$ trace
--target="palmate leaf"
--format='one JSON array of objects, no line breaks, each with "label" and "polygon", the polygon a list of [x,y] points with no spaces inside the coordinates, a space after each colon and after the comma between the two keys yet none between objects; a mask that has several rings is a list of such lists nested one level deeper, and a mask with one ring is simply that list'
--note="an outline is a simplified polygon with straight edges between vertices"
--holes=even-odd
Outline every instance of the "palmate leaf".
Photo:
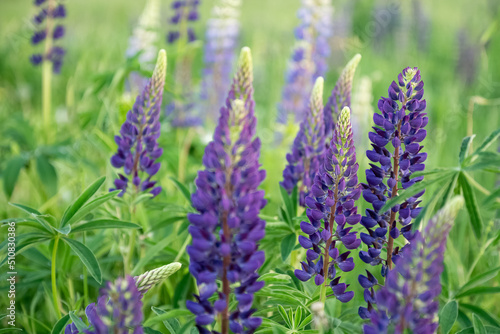
[{"label": "palmate leaf", "polygon": [[498,293],[500,293],[500,287],[485,287],[481,286],[481,287],[472,288],[461,293],[456,295],[455,298],[461,298],[472,295],[486,294],[490,295]]},{"label": "palmate leaf", "polygon": [[18,208],[27,213],[35,219],[45,230],[51,234],[54,234],[54,230],[52,226],[44,219],[42,214],[35,209],[32,208],[21,204],[13,203],[9,203],[10,205]]},{"label": "palmate leaf", "polygon": [[439,324],[441,329],[441,333],[446,334],[450,333],[449,332],[452,328],[457,319],[458,315],[458,305],[457,301],[453,300],[451,301],[450,301],[444,306],[439,315]]},{"label": "palmate leaf", "polygon": [[92,183],[66,210],[61,221],[60,226],[64,227],[70,220],[85,204],[97,191],[101,187],[105,180],[105,177],[103,176]]},{"label": "palmate leaf", "polygon": [[[179,321],[173,316],[162,321],[166,328],[168,329],[171,334],[178,334],[181,326]],[[164,314],[167,314],[168,312],[159,308],[153,306],[151,309],[156,315],[160,316]],[[178,314],[175,314],[176,317],[178,317]],[[170,317],[173,314],[169,314]]]},{"label": "palmate leaf", "polygon": [[65,225],[70,225],[75,223],[81,220],[95,209],[118,195],[122,191],[118,190],[113,191],[101,196],[97,197],[80,208],[74,215]]},{"label": "palmate leaf", "polygon": [[472,154],[476,154],[484,151],[500,137],[500,128],[491,133],[480,145],[476,151]]},{"label": "palmate leaf", "polygon": [[460,185],[463,192],[465,203],[466,208],[469,214],[471,225],[475,235],[479,239],[482,233],[483,223],[480,215],[478,206],[476,198],[474,193],[465,175],[461,172],[458,179]]},{"label": "palmate leaf", "polygon": [[62,239],[75,253],[80,259],[94,279],[99,283],[103,282],[102,281],[102,274],[100,266],[93,252],[86,246],[82,243],[78,241],[64,237]]},{"label": "palmate leaf", "polygon": [[457,293],[458,294],[464,293],[466,291],[473,288],[481,285],[485,283],[493,278],[495,278],[500,270],[500,266],[494,268],[475,277],[471,279],[461,287]]}]

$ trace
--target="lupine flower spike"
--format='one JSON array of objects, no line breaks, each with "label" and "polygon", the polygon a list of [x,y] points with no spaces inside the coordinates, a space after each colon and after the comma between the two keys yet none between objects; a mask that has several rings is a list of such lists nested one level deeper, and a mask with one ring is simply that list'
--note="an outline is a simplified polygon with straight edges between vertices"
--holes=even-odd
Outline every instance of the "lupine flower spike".
[{"label": "lupine flower spike", "polygon": [[[190,256],[190,272],[195,277],[199,290],[199,295],[195,295],[196,301],[187,301],[187,307],[196,317],[196,325],[201,334],[217,332],[207,329],[220,314],[222,333],[252,333],[260,326],[262,319],[252,316],[255,311],[252,307],[254,293],[263,287],[264,281],[258,281],[257,271],[264,262],[264,252],[258,250],[258,243],[265,235],[265,221],[259,218],[259,212],[265,205],[264,192],[256,190],[265,177],[265,171],[259,169],[260,140],[255,137],[256,123],[254,112],[252,63],[250,49],[242,48],[237,71],[227,98],[226,105],[221,108],[219,121],[215,131],[213,141],[207,145],[203,159],[205,170],[199,171],[196,183],[197,189],[192,197],[193,207],[199,212],[188,216],[190,223],[189,231],[194,241],[186,250]],[[218,289],[216,280],[222,281],[222,289]],[[235,309],[229,310],[229,304],[235,305]],[[239,283],[236,288],[230,286],[235,283]],[[231,303],[234,295],[235,303]]]},{"label": "lupine flower spike", "polygon": [[310,195],[306,199],[306,212],[309,222],[300,222],[301,230],[309,236],[299,236],[299,242],[301,246],[307,249],[307,260],[301,263],[303,270],[295,270],[296,277],[300,280],[307,281],[314,276],[315,284],[322,286],[321,293],[321,301],[325,302],[326,294],[326,285],[330,286],[334,296],[342,302],[349,302],[353,297],[355,292],[347,291],[348,284],[340,283],[340,278],[337,274],[337,268],[344,272],[351,271],[354,267],[354,263],[349,251],[340,254],[338,246],[342,244],[348,249],[357,249],[361,242],[352,230],[352,226],[360,222],[361,218],[354,203],[360,197],[361,191],[358,185],[357,172],[358,168],[352,134],[349,108],[345,107],[342,111],[334,130],[329,150],[325,152],[324,160],[320,172],[316,174]]},{"label": "lupine flower spike", "polygon": [[[141,334],[144,332],[141,324],[143,320],[142,303],[141,299],[142,295],[137,288],[135,284],[134,278],[129,276],[125,278],[118,278],[115,283],[109,282],[106,288],[102,290],[101,295],[96,303],[89,304],[85,311],[90,326],[82,332],[86,334],[96,334],[109,333],[126,334],[130,333],[137,334]],[[65,334],[74,334],[81,333],[75,324],[66,325]]]},{"label": "lupine flower spike", "polygon": [[212,10],[212,15],[207,24],[204,58],[205,67],[203,71],[203,80],[201,90],[201,97],[205,102],[207,117],[216,121],[220,106],[224,103],[227,91],[231,83],[231,73],[235,56],[235,50],[239,34],[239,17],[242,0],[219,0]]},{"label": "lupine flower spike", "polygon": [[123,168],[124,174],[120,174],[114,183],[115,187],[109,190],[121,190],[120,197],[127,191],[130,177],[133,185],[133,193],[148,191],[156,197],[162,190],[151,178],[159,171],[160,163],[155,161],[163,154],[163,149],[158,146],[157,140],[160,135],[161,126],[159,120],[166,73],[166,52],[162,49],[159,53],[157,63],[152,77],[144,88],[142,93],[138,96],[132,109],[128,112],[126,120],[122,126],[119,135],[115,136],[115,141],[118,146],[118,151],[111,159],[111,164],[116,168]]},{"label": "lupine flower spike", "polygon": [[361,59],[361,54],[356,54],[348,63],[343,70],[324,108],[325,134],[327,138],[331,138],[333,129],[341,111],[345,107],[351,108],[351,95],[353,78],[358,65]]},{"label": "lupine flower spike", "polygon": [[[154,67],[154,62],[156,59],[158,52],[158,48],[157,44],[159,39],[160,17],[160,5],[159,0],[148,0],[137,25],[134,30],[132,35],[129,39],[129,44],[126,53],[127,58],[130,59],[136,57],[140,65],[141,70],[152,71]],[[139,92],[147,83],[148,78],[143,77],[139,72],[132,72],[129,77],[129,83],[132,92]]]},{"label": "lupine flower spike", "polygon": [[[108,288],[103,290],[97,304],[93,303],[87,306],[86,313],[90,326],[82,332],[88,334],[117,333],[129,334],[128,326],[135,331],[132,333],[142,333],[142,328],[140,325],[142,317],[142,297],[152,288],[180,269],[182,264],[175,262],[149,271],[135,277],[119,278],[115,284],[108,283]],[[80,333],[74,323],[73,323],[66,326],[65,334],[75,334]]]},{"label": "lupine flower spike", "polygon": [[324,76],[327,70],[327,62],[326,60],[330,53],[330,49],[328,40],[331,33],[333,9],[330,0],[302,0],[302,7],[299,9],[298,16],[301,21],[300,26],[295,31],[296,43],[289,62],[285,80],[286,84],[282,93],[282,100],[278,106],[278,114],[277,121],[282,124],[286,124],[290,115],[294,116],[295,122],[300,123],[304,119],[308,104],[309,94],[316,79],[321,76]]},{"label": "lupine flower spike", "polygon": [[409,330],[413,333],[435,333],[438,327],[437,318],[437,313],[439,309],[439,303],[437,298],[441,292],[440,276],[443,270],[443,261],[447,238],[456,216],[463,203],[462,197],[457,197],[452,200],[431,219],[422,234],[418,231],[415,232],[411,242],[405,246],[401,250],[394,258],[395,268],[388,272],[385,286],[375,293],[373,291],[373,285],[377,283],[373,276],[370,280],[363,279],[362,284],[366,289],[365,293],[372,301],[368,309],[364,309],[366,317],[370,319],[371,324],[364,325],[364,334],[381,334],[390,333],[401,334]]},{"label": "lupine flower spike", "polygon": [[288,163],[283,172],[283,180],[281,184],[287,191],[290,194],[295,187],[299,186],[299,202],[301,206],[305,206],[305,199],[309,192],[313,184],[313,180],[315,175],[319,169],[324,151],[325,139],[324,132],[323,109],[323,88],[324,82],[322,77],[319,77],[316,82],[311,95],[306,117],[301,123],[299,131],[295,139],[290,153],[286,157]]},{"label": "lupine flower spike", "polygon": [[192,24],[199,20],[199,15],[198,8],[200,4],[200,0],[173,0],[171,4],[171,8],[175,14],[170,19],[171,28],[167,36],[167,43],[172,44],[186,37],[189,42],[196,41],[196,36]]},{"label": "lupine flower spike", "polygon": [[[360,237],[368,247],[368,251],[361,251],[359,255],[361,260],[374,266],[381,265],[382,276],[386,276],[387,271],[393,267],[392,257],[398,253],[398,248],[394,249],[394,240],[402,233],[405,238],[410,240],[413,235],[411,224],[412,219],[417,217],[421,210],[418,206],[420,202],[418,198],[423,195],[423,191],[396,205],[386,212],[381,211],[387,200],[396,196],[400,187],[407,189],[416,183],[422,181],[423,176],[411,178],[413,172],[424,171],[427,154],[422,152],[423,147],[419,144],[426,136],[425,127],[429,119],[425,115],[426,101],[422,99],[424,91],[419,69],[415,68],[406,68],[398,77],[398,83],[393,81],[389,88],[389,98],[382,97],[378,103],[379,113],[375,113],[373,119],[376,126],[369,136],[373,149],[366,152],[367,156],[372,162],[366,172],[367,184],[362,184],[364,200],[372,204],[372,209],[367,209],[361,221],[368,233],[361,233]],[[375,282],[375,277],[367,271],[367,276],[359,279],[365,281]],[[363,318],[367,316],[365,308],[360,308],[359,314]],[[371,295],[365,293],[365,301],[372,303]],[[390,142],[393,148],[392,152],[386,147]],[[387,255],[384,259],[382,251],[385,247]]]},{"label": "lupine flower spike", "polygon": [[181,268],[181,263],[175,262],[170,264],[148,271],[138,276],[134,277],[134,278],[138,291],[144,294],[152,288],[157,285],[177,271]]},{"label": "lupine flower spike", "polygon": [[65,34],[64,26],[59,21],[66,16],[66,10],[63,4],[56,0],[35,0],[34,3],[39,8],[39,12],[32,20],[37,30],[34,33],[31,39],[32,44],[35,45],[45,41],[44,50],[42,53],[36,53],[31,56],[30,60],[33,65],[39,65],[45,61],[50,61],[52,64],[52,71],[55,73],[59,73],[61,69],[65,51],[62,47],[55,45],[58,40],[62,38]]}]

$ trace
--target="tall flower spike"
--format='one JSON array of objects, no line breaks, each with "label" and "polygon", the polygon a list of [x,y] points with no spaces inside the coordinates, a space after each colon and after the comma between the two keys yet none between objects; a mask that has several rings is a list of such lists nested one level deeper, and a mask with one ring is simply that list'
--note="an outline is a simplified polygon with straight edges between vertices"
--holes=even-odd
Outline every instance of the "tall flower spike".
[{"label": "tall flower spike", "polygon": [[196,36],[192,24],[193,22],[198,21],[199,17],[198,8],[201,0],[173,0],[171,3],[171,8],[174,13],[169,22],[171,26],[167,36],[167,43],[172,44],[185,37],[190,43],[196,40]]},{"label": "tall flower spike", "polygon": [[166,52],[162,49],[159,53],[157,63],[152,77],[144,88],[142,93],[138,96],[132,109],[128,112],[126,121],[122,125],[119,135],[115,136],[115,141],[118,146],[118,151],[111,159],[111,164],[116,168],[123,168],[124,174],[120,174],[114,183],[115,187],[109,190],[121,190],[120,197],[127,191],[130,177],[136,194],[143,191],[149,191],[155,196],[161,192],[161,187],[155,186],[157,182],[150,179],[160,170],[160,163],[155,161],[163,154],[163,149],[158,146],[157,140],[160,135],[161,126],[159,120],[165,81],[167,63]]},{"label": "tall flower spike", "polygon": [[334,296],[342,302],[349,302],[355,294],[351,291],[346,291],[349,285],[340,282],[341,277],[337,275],[337,268],[344,272],[351,271],[354,267],[354,263],[349,251],[340,254],[337,246],[340,242],[348,249],[357,249],[361,242],[352,230],[352,226],[360,222],[361,215],[357,214],[357,208],[354,203],[360,197],[361,191],[358,185],[356,156],[350,119],[350,109],[346,106],[342,111],[337,122],[329,148],[325,153],[322,170],[316,174],[310,195],[306,199],[306,212],[309,222],[300,222],[301,230],[309,237],[299,236],[299,242],[307,251],[307,261],[301,263],[303,270],[295,270],[295,275],[299,280],[307,281],[315,275],[315,285],[322,285],[321,298],[324,303],[326,296],[325,284],[329,284],[332,289]]},{"label": "tall flower spike", "polygon": [[323,92],[324,80],[320,76],[316,81],[311,95],[308,109],[306,113],[306,117],[301,123],[299,131],[295,139],[290,153],[286,156],[288,163],[283,172],[283,180],[281,184],[287,191],[290,194],[295,187],[299,186],[300,199],[299,201],[301,206],[305,206],[305,198],[309,193],[313,183],[314,176],[318,172],[324,152],[325,139],[324,132],[323,109]]},{"label": "tall flower spike", "polygon": [[[378,103],[380,113],[375,113],[373,119],[376,126],[368,135],[374,149],[367,151],[366,155],[372,162],[366,172],[367,183],[362,185],[364,199],[372,205],[372,209],[367,209],[361,221],[368,233],[361,233],[360,237],[368,247],[368,251],[360,251],[359,255],[361,260],[374,266],[381,265],[382,276],[386,276],[387,271],[392,269],[393,263],[392,259],[393,255],[397,255],[398,249],[394,249],[394,240],[402,233],[405,238],[410,241],[414,235],[411,231],[411,221],[421,212],[419,197],[423,195],[423,191],[396,205],[386,212],[381,211],[387,200],[396,196],[399,189],[406,189],[423,180],[423,176],[410,178],[414,172],[423,171],[425,167],[424,162],[428,155],[422,152],[423,147],[419,144],[426,136],[425,127],[429,119],[425,115],[426,101],[422,99],[424,92],[419,69],[407,67],[398,77],[398,83],[393,81],[388,90],[389,98],[382,97]],[[368,272],[368,277],[360,276],[360,283],[366,289],[364,297],[369,306],[374,303],[374,276]],[[369,317],[364,307],[359,309],[359,315],[363,318]],[[390,142],[393,147],[393,153],[386,147]],[[382,251],[386,249],[386,258],[382,258]],[[373,283],[368,285],[366,278]],[[403,227],[399,229],[398,222]]]},{"label": "tall flower spike", "polygon": [[164,280],[173,274],[181,268],[181,263],[175,262],[170,264],[148,271],[138,276],[134,277],[135,282],[138,290],[142,294],[144,294],[153,287],[159,284]]},{"label": "tall flower spike", "polygon": [[[129,59],[136,57],[142,70],[153,71],[155,61],[158,53],[158,48],[160,21],[160,5],[159,0],[148,0],[140,17],[137,25],[133,31],[132,35],[129,39],[129,44],[126,53],[126,57]],[[129,77],[128,84],[129,82],[131,92],[139,92],[147,83],[148,79],[143,77],[139,72],[132,72]]]},{"label": "tall flower spike", "polygon": [[407,330],[416,333],[435,333],[439,324],[436,321],[439,308],[438,296],[441,292],[440,276],[443,270],[443,261],[447,238],[457,213],[463,204],[461,196],[453,199],[430,220],[423,234],[417,231],[411,243],[407,244],[394,259],[396,267],[388,272],[385,286],[376,293],[370,293],[376,307],[372,306],[370,310],[364,309],[371,320],[371,324],[364,325],[364,333],[369,334],[387,333],[389,328],[394,328],[394,333],[403,333]]},{"label": "tall flower spike", "polygon": [[327,70],[327,58],[330,54],[330,49],[328,40],[331,34],[333,8],[330,0],[302,0],[302,6],[299,10],[297,15],[301,21],[300,25],[295,30],[296,43],[292,52],[285,79],[286,83],[283,89],[282,96],[282,100],[278,106],[278,114],[277,121],[282,124],[286,124],[288,120],[289,115],[293,115],[296,122],[301,122],[304,118],[307,109],[309,94],[317,77],[324,76]]},{"label": "tall flower spike", "polygon": [[351,108],[351,95],[353,78],[358,65],[361,59],[361,54],[356,54],[348,63],[343,70],[324,108],[325,133],[327,138],[331,138],[335,123],[336,119],[337,120],[341,110],[345,107]]},{"label": "tall flower spike", "polygon": [[[129,276],[125,278],[118,278],[115,283],[108,282],[107,287],[103,289],[97,303],[93,303],[87,306],[85,312],[90,326],[82,332],[86,334],[94,334],[109,333],[126,334],[130,333],[137,334],[143,334],[143,328],[141,324],[144,318],[142,310],[142,295],[137,288],[135,284],[134,278]],[[65,334],[73,334],[80,333],[74,323],[66,325]]]},{"label": "tall flower spike", "polygon": [[240,9],[242,0],[219,0],[212,10],[212,15],[207,23],[206,38],[204,54],[204,61],[203,80],[201,90],[201,97],[205,104],[207,118],[216,120],[220,106],[224,104],[227,91],[231,83],[231,73],[235,56],[235,50],[239,34],[239,23]]},{"label": "tall flower spike", "polygon": [[40,0],[35,0],[34,3],[38,8],[39,10],[38,14],[33,17],[32,21],[35,26],[36,31],[33,34],[31,41],[34,46],[44,41],[44,48],[43,52],[33,54],[30,58],[31,63],[36,66],[40,65],[45,61],[50,61],[52,64],[52,71],[55,73],[60,73],[61,68],[65,51],[62,47],[56,45],[56,42],[62,38],[65,34],[65,30],[64,26],[60,24],[60,20],[66,16],[66,10],[64,5],[57,0],[48,0],[44,1]]},{"label": "tall flower spike", "polygon": [[[246,47],[242,49],[237,71],[226,101],[226,105],[221,108],[219,121],[215,131],[213,141],[207,145],[203,159],[205,169],[199,172],[196,181],[197,189],[192,197],[193,207],[199,212],[188,216],[190,223],[189,231],[194,241],[186,250],[190,256],[190,272],[195,277],[199,290],[199,295],[195,295],[196,301],[187,301],[187,307],[196,317],[196,325],[201,333],[211,333],[206,327],[213,322],[217,314],[221,315],[221,326],[223,334],[229,333],[229,329],[234,333],[252,333],[260,326],[262,319],[251,316],[255,311],[252,307],[254,293],[263,287],[264,282],[259,281],[257,271],[264,262],[264,252],[258,250],[258,243],[265,235],[265,221],[259,218],[259,212],[265,205],[264,192],[256,190],[265,177],[265,171],[259,169],[260,140],[255,137],[256,123],[254,112],[252,63],[250,49]],[[229,310],[230,295],[234,295],[237,303],[235,310]],[[222,290],[218,290],[216,279],[222,281]],[[214,303],[210,299],[215,293],[217,297]],[[231,288],[230,284],[238,283],[237,287]]]}]

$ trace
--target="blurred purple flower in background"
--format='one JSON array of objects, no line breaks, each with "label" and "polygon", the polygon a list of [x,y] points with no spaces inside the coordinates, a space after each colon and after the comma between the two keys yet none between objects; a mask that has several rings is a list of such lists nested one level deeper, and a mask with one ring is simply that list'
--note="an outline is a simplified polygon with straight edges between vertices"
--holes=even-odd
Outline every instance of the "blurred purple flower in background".
[{"label": "blurred purple flower in background", "polygon": [[44,42],[44,52],[36,53],[30,56],[30,62],[36,66],[41,64],[45,61],[50,61],[52,64],[52,71],[55,73],[60,73],[65,53],[65,50],[61,47],[54,44],[57,40],[62,38],[65,34],[65,28],[58,21],[66,16],[66,10],[64,5],[55,0],[35,0],[34,3],[38,8],[39,12],[33,17],[32,21],[36,29],[32,36],[31,41],[34,46]]},{"label": "blurred purple flower in background", "polygon": [[324,81],[322,77],[318,77],[311,94],[308,110],[306,112],[306,117],[301,123],[299,131],[292,146],[291,151],[286,157],[288,163],[283,172],[283,181],[280,183],[290,195],[295,187],[299,187],[299,202],[301,206],[305,206],[305,198],[309,193],[312,186],[314,177],[319,170],[321,165],[324,152],[325,139],[324,132],[323,109],[323,91]]},{"label": "blurred purple flower in background", "polygon": [[159,138],[161,126],[159,120],[165,81],[167,63],[165,50],[159,52],[157,64],[152,77],[142,92],[137,98],[133,108],[128,112],[126,121],[123,124],[120,131],[120,135],[115,136],[115,140],[118,146],[118,151],[111,159],[111,164],[116,168],[123,168],[124,174],[120,174],[114,183],[115,187],[109,190],[121,190],[120,197],[127,191],[130,176],[132,179],[132,183],[135,188],[135,194],[144,191],[149,191],[155,196],[161,192],[161,187],[155,186],[157,182],[150,179],[159,171],[160,163],[155,161],[162,155],[163,149],[158,146],[157,139]]},{"label": "blurred purple flower in background", "polygon": [[200,3],[200,0],[174,0],[171,4],[171,8],[174,13],[170,18],[169,22],[170,24],[170,30],[167,36],[167,42],[172,44],[185,37],[190,42],[194,41],[197,39],[191,23],[197,21],[199,17],[198,7]]},{"label": "blurred purple flower in background", "polygon": [[231,83],[231,75],[239,33],[239,17],[242,0],[219,0],[213,8],[211,16],[207,23],[204,56],[204,63],[203,78],[201,90],[201,98],[204,102],[206,115],[207,119],[216,120],[219,109],[224,103],[228,89]]},{"label": "blurred purple flower in background", "polygon": [[[299,242],[307,251],[307,261],[301,263],[303,270],[295,270],[296,277],[302,281],[307,281],[314,276],[316,285],[322,285],[321,299],[326,298],[325,281],[330,280],[329,285],[332,289],[334,296],[342,302],[348,302],[353,298],[354,292],[345,290],[350,286],[344,283],[340,283],[341,276],[337,276],[337,268],[344,272],[351,271],[354,267],[354,263],[349,251],[340,254],[337,244],[341,243],[348,249],[357,249],[362,242],[352,230],[352,226],[360,222],[362,216],[358,213],[354,202],[360,197],[361,191],[358,185],[357,173],[358,169],[351,125],[349,108],[345,107],[342,111],[335,127],[329,149],[325,153],[324,160],[321,170],[316,174],[310,195],[305,200],[307,208],[306,212],[309,222],[300,222],[301,230],[309,237],[299,236]],[[335,230],[333,224],[337,225]]]},{"label": "blurred purple flower in background", "polygon": [[453,199],[430,220],[423,233],[416,231],[410,243],[404,246],[394,258],[395,268],[388,272],[385,284],[375,293],[373,287],[378,281],[368,273],[368,277],[360,275],[359,282],[365,289],[365,299],[368,299],[368,308],[363,310],[365,317],[370,319],[371,324],[364,325],[364,334],[384,334],[388,332],[388,328],[393,328],[393,333],[403,333],[409,330],[415,333],[435,333],[438,327],[437,318],[439,307],[439,302],[437,298],[441,292],[440,276],[443,270],[444,254],[448,235],[458,211],[464,202],[461,196]]},{"label": "blurred purple flower in background", "polygon": [[277,123],[286,124],[290,115],[294,116],[295,122],[299,123],[304,119],[307,108],[309,96],[314,82],[320,76],[324,77],[327,70],[327,58],[330,54],[330,49],[328,40],[332,32],[332,20],[333,10],[330,0],[302,0],[302,6],[299,10],[297,15],[301,22],[295,31],[296,42],[288,66],[287,73],[285,79],[286,83],[283,89],[282,96],[282,100],[278,106],[278,112]]},{"label": "blurred purple flower in background", "polygon": [[[187,251],[190,256],[190,272],[195,277],[199,291],[195,301],[187,301],[187,307],[196,317],[196,324],[201,334],[210,332],[206,327],[214,321],[217,314],[221,315],[221,327],[223,333],[228,333],[229,328],[233,333],[253,333],[263,320],[252,316],[255,311],[252,307],[254,293],[263,287],[264,281],[259,281],[257,271],[264,262],[264,251],[258,251],[258,244],[265,234],[265,221],[259,218],[259,212],[265,205],[264,192],[257,189],[265,177],[265,171],[259,169],[260,140],[255,137],[256,121],[254,113],[252,61],[249,48],[243,48],[239,59],[238,68],[228,95],[226,105],[221,108],[219,122],[215,130],[213,141],[207,145],[203,159],[205,170],[199,171],[196,181],[197,189],[192,198],[193,206],[198,213],[188,215],[190,223],[189,231],[193,239]],[[235,310],[229,310],[230,294],[234,294],[237,306]],[[216,280],[222,281],[222,291],[219,291]],[[230,284],[239,283],[233,290]],[[218,296],[215,301],[210,298],[214,295]]]}]

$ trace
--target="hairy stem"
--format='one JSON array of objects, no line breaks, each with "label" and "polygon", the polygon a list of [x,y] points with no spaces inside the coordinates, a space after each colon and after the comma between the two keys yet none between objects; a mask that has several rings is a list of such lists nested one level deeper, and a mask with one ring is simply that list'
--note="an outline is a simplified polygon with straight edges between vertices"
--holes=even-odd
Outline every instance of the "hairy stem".
[{"label": "hairy stem", "polygon": [[62,314],[61,314],[59,298],[58,297],[56,279],[56,262],[57,252],[59,240],[59,235],[57,235],[54,240],[54,241],[51,264],[51,278],[52,290],[52,294],[54,305],[56,312],[58,318],[61,318]]}]

